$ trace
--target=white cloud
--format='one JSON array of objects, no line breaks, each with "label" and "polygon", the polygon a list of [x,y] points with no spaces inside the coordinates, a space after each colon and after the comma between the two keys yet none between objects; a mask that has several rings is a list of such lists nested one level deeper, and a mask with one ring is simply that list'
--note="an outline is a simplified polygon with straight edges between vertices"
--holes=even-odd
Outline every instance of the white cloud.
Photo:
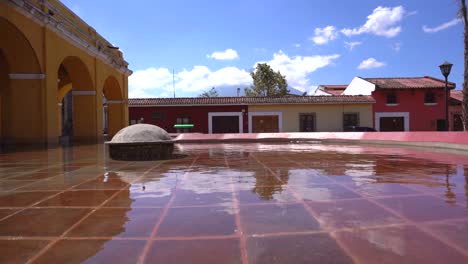
[{"label": "white cloud", "polygon": [[448,22],[447,22],[435,27],[431,28],[425,25],[422,28],[424,32],[429,33],[435,33],[446,29],[454,26],[460,23],[462,19],[456,18],[452,20]]},{"label": "white cloud", "polygon": [[345,41],[344,43],[346,48],[350,49],[348,50],[352,50],[355,49],[353,48],[362,44],[362,42],[354,41],[356,42],[347,42]]},{"label": "white cloud", "polygon": [[293,47],[300,48],[301,46],[301,44],[297,43],[293,45],[295,46]]},{"label": "white cloud", "polygon": [[315,90],[315,86],[311,86],[310,81],[308,78],[308,75],[313,72],[320,68],[322,68],[331,64],[341,56],[337,54],[323,56],[319,55],[313,56],[298,56],[290,57],[280,50],[279,52],[273,55],[273,59],[267,62],[275,71],[279,70],[282,75],[286,76],[289,86],[293,87],[303,92],[310,92]]},{"label": "white cloud", "polygon": [[[252,80],[250,75],[247,71],[239,69],[235,67],[228,67],[222,68],[216,71],[212,71],[205,66],[195,66],[190,70],[185,70],[175,73],[174,79],[175,83],[176,95],[189,95],[198,94],[213,87],[218,87],[232,85],[246,86],[251,84]],[[173,77],[172,72],[165,68],[150,68],[145,70],[135,71],[129,78],[129,98],[162,97],[173,96]]]},{"label": "white cloud", "polygon": [[336,28],[333,26],[326,26],[328,27],[320,28],[316,28],[314,34],[315,32],[315,36],[310,39],[314,42],[314,43],[318,45],[322,45],[327,43],[332,40],[336,39],[338,34],[337,35]]},{"label": "white cloud", "polygon": [[374,58],[369,58],[363,61],[362,61],[358,67],[358,69],[369,69],[378,68],[382,67],[386,65],[384,62],[380,62],[378,61]]},{"label": "white cloud", "polygon": [[239,58],[237,51],[236,51],[232,49],[227,49],[224,51],[219,51],[213,52],[210,56],[210,54],[205,56],[208,58],[210,58],[218,60],[231,60]]},{"label": "white cloud", "polygon": [[403,7],[399,6],[392,8],[379,6],[373,10],[372,14],[369,15],[365,24],[358,28],[354,28],[352,29],[346,28],[340,31],[344,34],[349,37],[355,35],[359,35],[365,33],[372,34],[389,38],[397,36],[401,31],[401,27],[399,24],[403,18],[405,11]]},{"label": "white cloud", "polygon": [[[175,73],[175,87],[177,96],[194,96],[213,87],[234,86],[245,87],[252,84],[252,79],[248,71],[234,67],[227,67],[214,71],[205,66],[195,66],[189,70],[185,69]],[[272,59],[266,62],[276,71],[280,70],[281,74],[285,75],[289,85],[301,91],[314,91],[316,87],[311,85],[307,75],[321,68],[333,63],[339,56],[338,54],[322,56],[297,56],[291,57],[280,51],[274,54]],[[166,68],[148,68],[150,69],[135,71],[129,78],[129,98],[170,97],[173,95],[173,80],[172,71]]]}]

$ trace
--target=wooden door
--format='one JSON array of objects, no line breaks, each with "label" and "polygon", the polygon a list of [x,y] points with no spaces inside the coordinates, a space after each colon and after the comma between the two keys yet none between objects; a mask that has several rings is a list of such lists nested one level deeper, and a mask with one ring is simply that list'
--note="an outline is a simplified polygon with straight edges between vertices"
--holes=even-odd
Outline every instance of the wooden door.
[{"label": "wooden door", "polygon": [[213,116],[212,119],[212,133],[239,133],[239,116]]},{"label": "wooden door", "polygon": [[315,114],[300,114],[300,118],[299,116],[300,122],[300,132],[314,132],[315,130]]},{"label": "wooden door", "polygon": [[404,117],[381,117],[380,120],[380,131],[405,131],[404,128]]},{"label": "wooden door", "polygon": [[252,116],[252,132],[255,133],[270,133],[279,132],[279,117],[276,115],[270,115],[266,116]]}]

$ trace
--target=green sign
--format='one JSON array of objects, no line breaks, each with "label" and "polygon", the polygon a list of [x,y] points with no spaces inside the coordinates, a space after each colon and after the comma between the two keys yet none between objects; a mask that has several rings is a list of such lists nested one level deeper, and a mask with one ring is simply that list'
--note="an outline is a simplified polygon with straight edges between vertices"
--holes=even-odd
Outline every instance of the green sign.
[{"label": "green sign", "polygon": [[193,128],[194,126],[194,124],[176,124],[175,123],[174,128],[184,129],[189,128]]}]

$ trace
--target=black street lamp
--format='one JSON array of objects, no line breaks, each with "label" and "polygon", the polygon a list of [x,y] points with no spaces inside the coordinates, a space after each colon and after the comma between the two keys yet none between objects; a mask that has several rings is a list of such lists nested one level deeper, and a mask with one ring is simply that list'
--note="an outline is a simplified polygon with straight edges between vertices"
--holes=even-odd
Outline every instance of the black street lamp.
[{"label": "black street lamp", "polygon": [[448,77],[450,74],[453,64],[450,63],[446,61],[443,64],[439,65],[439,67],[443,76],[445,77],[445,131],[449,131],[449,127],[448,110],[448,102],[449,98],[448,91]]}]

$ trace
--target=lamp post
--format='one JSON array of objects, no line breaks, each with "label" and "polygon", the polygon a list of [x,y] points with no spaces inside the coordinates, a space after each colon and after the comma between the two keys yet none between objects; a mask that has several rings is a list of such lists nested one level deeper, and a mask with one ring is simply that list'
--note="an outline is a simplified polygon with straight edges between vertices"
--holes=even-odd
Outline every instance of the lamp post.
[{"label": "lamp post", "polygon": [[446,61],[443,64],[439,65],[439,67],[443,76],[445,77],[445,131],[449,131],[449,127],[448,110],[448,102],[449,98],[448,93],[448,77],[450,74],[453,64],[450,63]]}]

